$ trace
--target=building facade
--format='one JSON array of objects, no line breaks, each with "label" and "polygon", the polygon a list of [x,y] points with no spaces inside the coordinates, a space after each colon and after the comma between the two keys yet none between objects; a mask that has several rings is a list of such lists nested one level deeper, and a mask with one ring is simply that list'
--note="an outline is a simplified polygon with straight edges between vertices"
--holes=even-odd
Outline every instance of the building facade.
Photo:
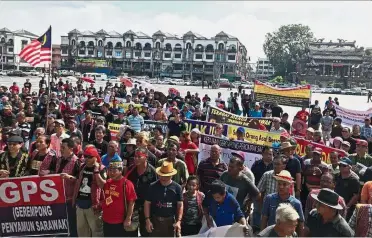
[{"label": "building facade", "polygon": [[165,33],[158,31],[150,36],[142,32],[134,32],[130,30],[122,34],[114,31],[107,32],[103,29],[97,32],[86,31],[81,32],[75,28],[66,35],[61,37],[61,68],[75,69],[79,71],[91,71],[110,70],[116,73],[121,72],[129,73],[131,75],[147,75],[151,77],[172,77],[188,79],[201,79],[210,80],[222,77],[239,79],[246,73],[247,55],[246,47],[235,37],[222,32],[218,33],[215,37],[207,38],[196,33],[190,31],[181,36]]},{"label": "building facade", "polygon": [[275,73],[274,67],[272,66],[267,58],[258,58],[256,66],[256,75],[255,75],[257,79],[267,79],[272,77]]},{"label": "building facade", "polygon": [[21,59],[18,55],[25,46],[31,42],[31,40],[38,38],[38,36],[28,31],[21,29],[23,30],[12,31],[7,28],[0,28],[0,64],[2,70],[13,69],[20,69],[33,68],[28,63]]},{"label": "building facade", "polygon": [[53,69],[57,69],[61,67],[61,49],[60,45],[54,44],[52,46],[52,67]]}]

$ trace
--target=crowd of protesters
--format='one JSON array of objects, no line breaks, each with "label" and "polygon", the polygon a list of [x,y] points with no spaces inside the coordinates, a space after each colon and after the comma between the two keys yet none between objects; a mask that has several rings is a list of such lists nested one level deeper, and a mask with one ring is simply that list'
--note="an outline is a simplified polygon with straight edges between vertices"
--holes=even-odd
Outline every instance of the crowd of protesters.
[{"label": "crowd of protesters", "polygon": [[[85,89],[81,81],[75,86],[61,79],[45,89],[45,80],[41,79],[39,92],[31,92],[31,84],[28,79],[21,89],[15,82],[10,88],[0,87],[1,104],[0,178],[35,175],[59,174],[64,179],[67,204],[70,236],[89,237],[134,237],[138,236],[167,237],[195,235],[199,233],[204,218],[208,227],[230,225],[237,223],[244,225],[246,236],[273,237],[372,236],[372,158],[368,153],[372,140],[372,128],[368,117],[364,126],[343,127],[332,105],[339,102],[330,98],[320,116],[320,105],[316,102],[309,113],[304,108],[296,114],[295,120],[302,120],[309,128],[303,132],[291,127],[287,115],[277,103],[257,103],[244,91],[230,94],[226,102],[220,92],[215,99],[188,92],[184,97],[176,90],[171,90],[163,103],[153,90],[143,89],[135,85],[130,91],[123,85],[108,84],[97,91],[93,84]],[[183,119],[206,120],[206,109],[210,104],[239,115],[253,117],[271,117],[273,122],[271,131],[280,133],[280,143],[262,149],[262,159],[255,161],[251,168],[245,167],[243,155],[232,153],[227,164],[222,159],[222,149],[217,145],[211,146],[208,158],[203,158],[198,162],[200,130],[196,129],[187,132]],[[296,141],[294,136],[301,136],[316,143],[326,144],[345,152],[347,156],[341,157],[336,149],[330,156],[330,165],[322,161],[322,150],[309,145],[303,158],[296,154]],[[161,126],[145,130],[145,120],[166,122],[166,130]],[[109,123],[121,124],[119,133],[113,139],[108,127]],[[115,97],[124,98],[129,105],[126,109],[118,107]],[[217,124],[214,136],[228,139],[223,134],[223,125]],[[357,164],[361,164],[368,168],[361,171]]]}]

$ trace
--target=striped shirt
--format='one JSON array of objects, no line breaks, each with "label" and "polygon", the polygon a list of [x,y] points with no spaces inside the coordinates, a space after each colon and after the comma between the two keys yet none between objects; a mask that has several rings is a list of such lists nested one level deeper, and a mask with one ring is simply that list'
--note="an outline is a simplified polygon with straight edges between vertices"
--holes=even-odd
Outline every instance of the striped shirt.
[{"label": "striped shirt", "polygon": [[262,176],[259,182],[257,187],[261,193],[263,193],[266,195],[274,193],[278,192],[277,191],[277,182],[275,178],[274,177],[274,170],[270,170],[270,171],[265,172]]},{"label": "striped shirt", "polygon": [[136,132],[140,132],[142,129],[143,124],[144,126],[144,120],[142,116],[141,115],[133,116],[135,115],[132,115],[128,116],[127,120],[130,127]]},{"label": "striped shirt", "polygon": [[198,166],[197,173],[198,176],[200,180],[201,190],[202,192],[206,194],[209,190],[210,186],[212,182],[220,178],[220,177],[225,170],[226,172],[228,168],[226,164],[220,159],[220,161],[215,167],[213,164],[210,159],[209,157],[208,159],[201,161]]}]

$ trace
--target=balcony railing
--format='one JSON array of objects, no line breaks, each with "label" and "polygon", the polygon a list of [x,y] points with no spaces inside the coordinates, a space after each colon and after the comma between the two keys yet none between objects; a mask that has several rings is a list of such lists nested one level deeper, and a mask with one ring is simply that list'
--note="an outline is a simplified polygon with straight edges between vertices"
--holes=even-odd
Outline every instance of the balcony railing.
[{"label": "balcony railing", "polygon": [[196,47],[195,52],[203,52],[205,50],[202,48],[197,48]]},{"label": "balcony railing", "polygon": [[206,49],[205,52],[214,52],[214,49]]},{"label": "balcony railing", "polygon": [[174,48],[174,51],[182,52],[182,48]]},{"label": "balcony railing", "polygon": [[164,51],[172,51],[172,48],[164,48]]},{"label": "balcony railing", "polygon": [[150,51],[153,49],[150,47],[144,47],[143,50]]}]

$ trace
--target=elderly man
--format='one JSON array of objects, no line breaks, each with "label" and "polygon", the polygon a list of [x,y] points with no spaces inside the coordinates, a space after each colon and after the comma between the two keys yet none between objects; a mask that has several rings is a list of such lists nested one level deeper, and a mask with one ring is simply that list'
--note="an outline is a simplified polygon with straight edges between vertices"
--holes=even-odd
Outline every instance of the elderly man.
[{"label": "elderly man", "polygon": [[116,159],[118,156],[121,161],[120,155],[119,157],[118,152],[119,147],[118,142],[114,141],[110,141],[108,144],[107,153],[102,156],[102,164],[106,167],[108,167],[110,162],[112,159]]},{"label": "elderly man", "polygon": [[211,148],[210,153],[210,157],[200,162],[197,170],[197,174],[200,180],[200,190],[204,193],[206,194],[209,190],[210,186],[214,180],[219,179],[222,173],[227,170],[227,164],[222,161],[221,156],[221,148],[217,145],[212,145]]},{"label": "elderly man", "polygon": [[139,116],[138,108],[134,107],[132,111],[132,115],[128,116],[127,118],[127,122],[130,127],[136,132],[140,132],[143,128],[144,124],[144,120],[142,116],[140,114]]},{"label": "elderly man", "polygon": [[296,228],[298,224],[299,216],[297,212],[290,204],[283,203],[279,205],[280,206],[276,209],[276,213],[275,217],[276,223],[273,225],[267,227],[256,236],[260,237],[297,237]]},{"label": "elderly man", "polygon": [[372,166],[372,155],[371,157],[368,153],[368,142],[360,139],[361,140],[356,140],[356,153],[353,154],[349,156],[350,160],[352,161],[353,165],[356,165],[358,163],[360,163],[368,167],[371,166]]},{"label": "elderly man", "polygon": [[299,222],[297,228],[297,233],[302,237],[303,229],[304,217],[301,202],[291,195],[293,187],[293,180],[290,173],[286,170],[282,170],[281,172],[274,177],[277,181],[277,193],[267,195],[264,201],[262,212],[261,230],[263,230],[268,226],[275,224],[275,211],[278,207],[280,203],[288,203],[292,205],[295,209],[300,217]]},{"label": "elderly man", "polygon": [[339,195],[330,189],[324,188],[320,190],[319,195],[312,194],[312,196],[317,202],[317,208],[310,212],[306,224],[306,229],[305,233],[307,237],[354,237],[354,231],[350,227],[343,217],[337,212],[344,208],[338,203],[339,199]]},{"label": "elderly man", "polygon": [[50,149],[54,150],[55,151],[57,156],[61,156],[61,148],[62,140],[66,138],[69,138],[69,135],[65,133],[65,128],[64,130],[65,125],[64,121],[61,119],[57,119],[55,122],[55,131],[57,132],[51,135],[51,140]]},{"label": "elderly man", "polygon": [[279,117],[275,117],[271,120],[273,121],[273,125],[270,131],[270,132],[274,132],[279,133],[286,132],[286,128],[285,130],[283,127],[282,128],[280,124],[281,120]]},{"label": "elderly man", "polygon": [[7,139],[7,145],[8,149],[0,154],[0,178],[13,177],[20,177],[29,175],[28,161],[28,154],[22,152],[23,138],[19,136],[12,136]]}]

